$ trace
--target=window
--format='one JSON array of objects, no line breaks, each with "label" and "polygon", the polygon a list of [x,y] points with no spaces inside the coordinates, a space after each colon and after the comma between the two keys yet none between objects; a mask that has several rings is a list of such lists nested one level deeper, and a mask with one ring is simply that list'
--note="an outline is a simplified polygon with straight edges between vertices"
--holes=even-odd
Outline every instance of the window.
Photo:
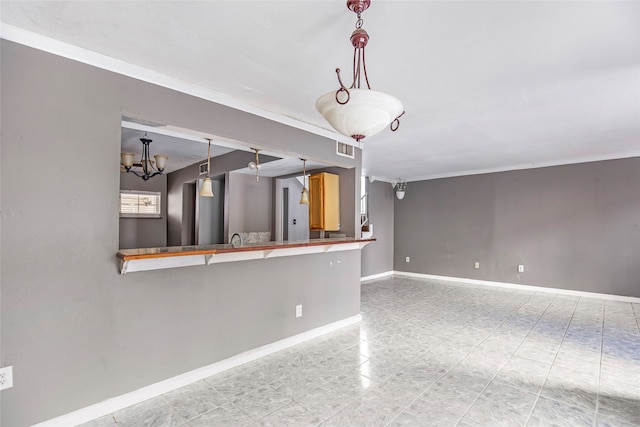
[{"label": "window", "polygon": [[128,191],[122,190],[120,193],[120,217],[143,218],[161,218],[161,192],[133,191]]}]

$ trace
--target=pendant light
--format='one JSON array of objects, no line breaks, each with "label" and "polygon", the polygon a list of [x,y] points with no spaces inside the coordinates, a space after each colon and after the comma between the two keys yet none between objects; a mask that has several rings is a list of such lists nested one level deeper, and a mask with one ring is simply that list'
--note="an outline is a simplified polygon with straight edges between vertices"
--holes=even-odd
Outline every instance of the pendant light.
[{"label": "pendant light", "polygon": [[207,138],[208,142],[207,167],[207,171],[205,179],[203,181],[201,189],[199,193],[201,197],[214,197],[214,194],[212,190],[212,183],[210,177],[210,155],[211,139]]},{"label": "pendant light", "polygon": [[391,184],[395,191],[396,197],[400,200],[402,200],[405,196],[407,186],[407,182],[399,178],[399,180],[397,181],[392,181]]},{"label": "pendant light", "polygon": [[254,148],[250,148],[255,151],[255,162],[249,162],[248,166],[250,170],[255,170],[256,172],[256,181],[259,182],[259,170],[261,166],[259,162],[259,157],[258,152],[259,154],[260,149]]},{"label": "pendant light", "polygon": [[[356,28],[350,38],[351,43],[354,48],[353,67],[353,82],[348,89],[341,80],[339,67],[336,71],[340,88],[336,91],[329,92],[319,98],[316,103],[316,108],[335,130],[358,141],[364,138],[381,132],[388,125],[392,131],[396,131],[400,123],[400,118],[404,113],[402,103],[392,95],[372,90],[369,83],[365,61],[365,48],[369,39],[368,33],[362,28],[363,22],[361,15],[370,5],[371,0],[347,0],[347,8],[357,14]],[[366,88],[361,88],[361,79],[366,84]]]},{"label": "pendant light", "polygon": [[303,161],[303,189],[301,194],[301,198],[299,204],[309,205],[310,204],[309,199],[309,195],[308,191],[306,187],[306,159],[299,159]]}]

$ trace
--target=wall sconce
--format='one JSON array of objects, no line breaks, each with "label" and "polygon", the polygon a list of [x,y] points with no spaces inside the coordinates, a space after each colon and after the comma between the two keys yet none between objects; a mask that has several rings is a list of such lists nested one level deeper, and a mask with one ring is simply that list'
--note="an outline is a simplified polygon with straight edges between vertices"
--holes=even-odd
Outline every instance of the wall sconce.
[{"label": "wall sconce", "polygon": [[399,181],[392,181],[391,184],[395,191],[396,195],[396,196],[400,201],[404,198],[406,190],[407,184],[407,182],[400,179]]},{"label": "wall sconce", "polygon": [[306,187],[306,159],[299,159],[303,161],[303,189],[301,195],[300,204],[308,205],[310,204],[309,199],[309,195],[308,191]]},{"label": "wall sconce", "polygon": [[201,197],[214,197],[212,190],[212,183],[210,177],[210,153],[211,139],[207,138],[208,142],[207,167],[206,177],[203,181],[202,186],[199,193]]},{"label": "wall sconce", "polygon": [[259,154],[260,149],[254,148],[250,148],[255,151],[255,156],[256,158],[254,163],[253,161],[248,163],[248,166],[250,170],[255,170],[256,172],[256,181],[259,182],[259,170],[261,166],[259,162],[259,157],[258,152]]}]

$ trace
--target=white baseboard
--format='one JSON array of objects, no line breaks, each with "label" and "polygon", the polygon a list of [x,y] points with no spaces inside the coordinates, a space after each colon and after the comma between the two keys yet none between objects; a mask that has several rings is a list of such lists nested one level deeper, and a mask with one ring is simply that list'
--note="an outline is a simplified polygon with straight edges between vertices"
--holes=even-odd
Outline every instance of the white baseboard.
[{"label": "white baseboard", "polygon": [[361,321],[363,316],[359,314],[354,316],[289,337],[242,353],[224,360],[179,375],[139,389],[46,421],[31,427],[66,427],[81,424],[112,413],[130,406],[209,377],[213,375],[238,366],[292,346],[337,330]]},{"label": "white baseboard", "polygon": [[640,298],[636,297],[624,296],[591,292],[571,290],[556,288],[518,284],[463,278],[417,273],[398,271],[393,271],[394,275],[417,278],[442,280],[446,281],[479,285],[514,289],[523,290],[527,290],[539,292],[553,293],[591,298],[596,298],[617,301],[636,303],[640,303]]},{"label": "white baseboard", "polygon": [[361,277],[360,280],[361,282],[376,279],[382,278],[390,276],[394,274],[394,271],[388,271],[386,272],[380,273],[372,275]]}]

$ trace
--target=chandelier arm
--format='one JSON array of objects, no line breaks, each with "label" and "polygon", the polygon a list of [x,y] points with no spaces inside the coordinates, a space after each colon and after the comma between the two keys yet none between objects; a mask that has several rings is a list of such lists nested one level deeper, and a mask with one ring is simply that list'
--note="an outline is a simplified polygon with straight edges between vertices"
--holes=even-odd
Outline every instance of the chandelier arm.
[{"label": "chandelier arm", "polygon": [[341,72],[340,68],[336,68],[336,72],[337,76],[341,89],[346,89],[346,88],[343,83],[341,79],[341,77],[340,72]]},{"label": "chandelier arm", "polygon": [[149,175],[148,170],[149,159],[148,154],[149,153],[148,149],[149,145],[148,144],[143,142],[143,151],[141,163],[142,165],[142,169],[144,173],[144,175]]},{"label": "chandelier arm", "polygon": [[149,172],[156,171],[154,172],[159,172],[159,171],[155,165],[154,162],[151,161],[150,149],[149,145],[151,144],[148,144],[147,147],[147,151],[148,163],[151,169]]},{"label": "chandelier arm", "polygon": [[362,47],[362,53],[361,51],[362,59],[362,65],[364,73],[365,80],[367,85],[368,89],[371,89],[368,78],[366,66],[365,55],[365,49],[366,48]]},{"label": "chandelier arm", "polygon": [[403,111],[400,115],[393,120],[390,125],[390,130],[395,132],[399,127],[400,123],[400,117],[402,117],[405,113],[405,111]]},{"label": "chandelier arm", "polygon": [[128,173],[132,173],[137,176],[141,178],[146,181],[147,180],[159,174],[161,174],[161,172],[156,172],[152,174],[145,174],[147,173],[140,174],[134,170],[133,171],[130,167],[129,170],[127,170]]},{"label": "chandelier arm", "polygon": [[353,64],[352,69],[353,67],[353,82],[351,86],[351,88],[359,88],[359,73],[360,69],[358,61],[359,59],[358,48],[354,46]]},{"label": "chandelier arm", "polygon": [[[350,94],[347,88],[342,87],[336,91],[335,98],[337,103],[341,105],[344,105],[348,103],[350,99]],[[341,101],[339,98],[339,94],[342,92],[346,93],[347,97],[345,101]]]},{"label": "chandelier arm", "polygon": [[[344,105],[348,103],[350,99],[350,94],[348,90],[344,85],[341,79],[340,72],[340,68],[336,68],[336,72],[340,87],[336,92],[335,97],[337,103],[341,105]],[[347,97],[345,101],[341,101],[339,97],[340,93],[346,93]]]}]

